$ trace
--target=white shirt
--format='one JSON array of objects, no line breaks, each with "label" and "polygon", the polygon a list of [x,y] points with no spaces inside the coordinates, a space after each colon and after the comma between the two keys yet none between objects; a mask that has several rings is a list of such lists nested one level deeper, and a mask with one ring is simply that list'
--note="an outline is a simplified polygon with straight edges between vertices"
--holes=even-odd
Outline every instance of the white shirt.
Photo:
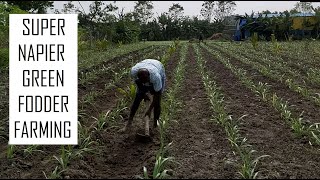
[{"label": "white shirt", "polygon": [[154,90],[157,92],[161,90],[163,91],[166,77],[165,76],[165,71],[164,67],[160,61],[152,59],[147,59],[142,61],[141,61],[131,68],[131,76],[135,81],[138,77],[137,76],[139,69],[143,68],[147,69],[150,75],[150,83],[152,83]]}]

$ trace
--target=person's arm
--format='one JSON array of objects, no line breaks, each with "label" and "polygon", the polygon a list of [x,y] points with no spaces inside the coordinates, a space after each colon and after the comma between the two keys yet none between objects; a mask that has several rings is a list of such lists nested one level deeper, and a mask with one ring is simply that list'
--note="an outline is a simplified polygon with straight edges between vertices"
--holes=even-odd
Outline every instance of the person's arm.
[{"label": "person's arm", "polygon": [[152,108],[155,108],[155,111],[156,112],[158,112],[158,114],[154,113],[155,117],[157,117],[156,120],[158,120],[160,115],[160,111],[156,109],[159,109],[160,107],[160,99],[162,92],[163,91],[161,91],[163,87],[162,86],[162,81],[161,77],[159,73],[157,73],[154,78],[151,79],[152,85],[153,83],[154,94],[152,102],[146,114],[146,115],[150,115],[151,113]]},{"label": "person's arm", "polygon": [[135,115],[137,110],[138,110],[140,104],[143,98],[143,94],[139,93],[139,90],[142,85],[140,81],[139,80],[135,80],[135,84],[136,84],[138,88],[137,87],[137,91],[133,104],[131,105],[129,118],[129,122],[133,122],[132,121]]},{"label": "person's arm", "polygon": [[[125,127],[120,130],[120,132],[124,132],[131,129],[133,119],[136,113],[136,111],[137,111],[141,101],[142,101],[143,97],[139,91],[140,90],[138,90],[135,97],[134,101],[131,106],[128,121]],[[134,79],[135,78],[135,73],[132,69],[130,74],[131,78],[133,78],[135,83],[137,85],[138,89],[141,84],[137,79]]]}]

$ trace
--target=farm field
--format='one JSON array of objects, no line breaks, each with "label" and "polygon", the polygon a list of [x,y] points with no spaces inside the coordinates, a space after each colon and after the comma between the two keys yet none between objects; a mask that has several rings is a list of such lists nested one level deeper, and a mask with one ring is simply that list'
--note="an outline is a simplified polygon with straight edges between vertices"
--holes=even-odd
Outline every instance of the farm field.
[{"label": "farm field", "polygon": [[[1,71],[0,94],[0,178],[162,178],[166,175],[172,178],[319,178],[320,166],[320,94],[320,41],[310,41],[278,42],[274,44],[270,42],[259,42],[255,50],[249,42],[224,42],[208,41],[204,44],[190,43],[185,41],[175,42],[165,41],[161,42],[142,42],[104,51],[79,51],[78,98],[79,116],[79,142],[77,146],[8,146],[8,71]],[[162,101],[161,121],[157,130],[151,129],[152,141],[147,143],[137,141],[135,134],[142,129],[143,102],[134,120],[134,130],[127,134],[122,134],[117,131],[124,126],[125,120],[128,116],[134,93],[133,83],[129,76],[130,68],[136,63],[146,58],[159,59],[164,63],[167,77],[166,88]]]}]

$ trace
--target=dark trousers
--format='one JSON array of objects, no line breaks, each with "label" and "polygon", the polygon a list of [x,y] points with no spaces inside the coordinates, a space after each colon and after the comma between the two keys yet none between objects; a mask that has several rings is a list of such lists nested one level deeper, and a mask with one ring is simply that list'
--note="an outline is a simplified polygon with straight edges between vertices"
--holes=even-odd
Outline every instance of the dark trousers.
[{"label": "dark trousers", "polygon": [[[154,94],[155,92],[152,85],[150,86],[145,86],[137,80],[136,79],[137,89],[137,90],[135,98],[133,103],[131,109],[135,109],[137,110],[140,104],[143,99],[146,101],[146,100],[150,100],[146,94],[146,93],[150,92],[150,94]],[[155,110],[160,110],[161,107],[160,106],[161,102],[159,100],[159,104],[155,104],[154,107],[154,115],[156,114]],[[154,126],[156,126],[157,125],[156,118],[155,116],[154,121]]]}]

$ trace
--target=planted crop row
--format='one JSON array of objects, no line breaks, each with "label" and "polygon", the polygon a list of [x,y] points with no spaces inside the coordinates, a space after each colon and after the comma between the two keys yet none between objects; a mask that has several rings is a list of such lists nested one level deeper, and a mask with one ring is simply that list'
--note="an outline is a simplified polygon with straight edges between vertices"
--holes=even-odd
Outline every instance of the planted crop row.
[{"label": "planted crop row", "polygon": [[[135,58],[131,57],[131,59],[127,60],[127,62],[126,67],[120,68],[118,72],[113,71],[113,74],[110,71],[109,73],[113,75],[113,77],[113,79],[109,80],[111,82],[106,83],[104,86],[104,90],[108,90],[113,88],[118,90],[123,93],[122,94],[126,95],[126,92],[130,91],[130,86],[127,86],[125,90],[118,87],[117,86],[124,77],[128,77],[128,76],[130,72],[130,68],[128,67],[132,67],[134,64],[142,59],[144,59],[152,57],[158,52],[160,52],[160,56],[159,59],[163,56],[164,56],[165,51],[160,51],[162,50],[161,48],[158,50],[155,49],[146,54],[144,54],[138,58]],[[81,101],[80,102],[80,106],[78,107],[83,107],[80,109],[83,109],[85,104],[89,104],[94,106],[94,103],[96,99],[97,98],[103,94],[99,91],[91,91],[83,96]]]},{"label": "planted crop row", "polygon": [[[320,43],[316,41],[312,42],[313,41],[300,41],[296,42],[289,42],[291,43],[284,42],[280,44],[282,49],[283,49],[279,54],[289,58],[289,60],[296,63],[306,63],[312,66],[313,65],[317,65],[318,68],[319,66],[320,54],[318,50],[320,47]],[[261,43],[260,47],[268,51],[267,43]]]},{"label": "planted crop row", "polygon": [[[282,74],[277,71],[273,70],[272,66],[267,67],[262,65],[261,64],[243,56],[238,54],[233,54],[229,53],[230,56],[237,59],[243,63],[251,66],[265,76],[269,77],[274,80],[278,81],[285,84],[288,88],[300,94],[307,99],[313,102],[317,105],[320,106],[320,95],[319,93],[309,89],[309,88],[302,84],[297,82],[294,78],[286,74]],[[223,52],[227,53],[231,50],[232,52],[236,52],[238,51],[233,48],[228,49],[230,50],[223,50],[223,48],[217,48]],[[267,58],[264,58],[264,60],[270,62],[271,60]]]},{"label": "planted crop row", "polygon": [[[92,153],[96,152],[93,150],[96,150],[94,146],[99,144],[99,139],[93,140],[92,135],[93,131],[98,133],[102,131],[113,122],[119,119],[121,112],[127,108],[128,108],[128,104],[131,100],[132,95],[130,96],[124,96],[119,98],[116,105],[113,109],[106,112],[101,113],[96,117],[91,116],[95,120],[90,127],[86,127],[81,124],[81,120],[86,118],[84,113],[80,109],[79,114],[78,130],[79,132],[79,142],[77,146],[61,146],[59,155],[54,155],[51,160],[55,160],[58,164],[54,169],[54,170],[47,175],[44,171],[43,173],[46,178],[62,178],[62,173],[66,171],[69,164],[73,159],[78,158],[82,158],[84,154],[88,152]],[[21,151],[15,146],[8,146],[7,153],[7,158],[13,158],[16,152]],[[30,155],[34,152],[37,151],[38,146],[31,145],[22,150],[26,155]],[[96,93],[89,93],[89,95],[85,97],[86,102],[91,102],[93,105],[95,98],[100,95],[97,91]],[[147,58],[155,53],[155,51],[151,51],[140,58]],[[135,62],[133,61],[139,61],[139,59],[132,59],[129,65],[133,66]],[[121,74],[128,73],[128,69],[122,69]],[[125,76],[121,76],[120,80]],[[135,93],[131,93],[134,97]],[[45,152],[40,151],[44,154]]]},{"label": "planted crop row", "polygon": [[[167,148],[168,149],[172,143],[166,145],[167,131],[170,124],[178,107],[179,107],[180,103],[177,99],[177,97],[182,87],[182,83],[184,79],[185,75],[184,76],[186,64],[185,63],[187,51],[187,44],[184,44],[180,51],[180,58],[177,66],[174,72],[174,78],[173,76],[174,81],[173,86],[168,89],[165,95],[164,101],[162,103],[162,107],[160,119],[158,123],[160,136],[160,148],[157,152],[156,156],[156,160],[153,171],[151,177],[154,179],[159,179],[166,178],[168,170],[166,169],[167,163],[173,160],[173,157],[166,157]],[[144,178],[149,179],[149,175],[146,167],[143,166]],[[170,47],[174,49],[179,45],[177,44]],[[173,50],[169,48],[167,53],[173,52]],[[161,62],[166,65],[166,60]]]},{"label": "planted crop row", "polygon": [[[308,47],[303,47],[303,43],[300,43],[302,42],[296,43],[281,43],[282,47],[286,47],[287,50],[279,51],[281,52],[276,54],[279,56],[280,55],[284,61],[288,62],[291,65],[303,70],[306,74],[308,80],[313,84],[320,86],[320,67],[319,63],[320,59],[320,53],[318,49],[320,48],[320,43],[318,42],[310,42],[306,41],[305,43],[310,44],[306,46]],[[262,43],[261,46],[262,49],[265,49],[265,51],[268,51],[267,44]]]},{"label": "planted crop row", "polygon": [[0,138],[4,138],[7,139],[8,137],[8,132],[9,132],[7,128],[5,128],[9,126],[9,85],[9,83],[8,70],[0,70],[0,78],[1,76],[0,85],[0,126]]},{"label": "planted crop row", "polygon": [[265,102],[271,104],[275,109],[277,111],[281,114],[281,118],[288,124],[293,131],[296,136],[299,137],[305,136],[309,138],[310,144],[316,144],[320,145],[319,136],[320,138],[320,128],[318,123],[308,125],[304,122],[302,117],[297,117],[293,116],[291,110],[289,109],[288,102],[284,102],[281,97],[277,96],[276,93],[272,93],[268,88],[267,84],[260,82],[257,84],[247,75],[245,70],[241,68],[237,68],[230,63],[230,59],[221,55],[222,54],[209,48],[205,46],[202,46],[209,52],[218,60],[222,63],[229,69],[239,78],[241,82],[253,92]]},{"label": "planted crop row", "polygon": [[[129,103],[133,100],[136,91],[135,86],[132,84],[123,89],[118,87],[118,91],[123,94],[118,100],[114,108],[105,112],[100,113],[97,117],[91,117],[95,120],[90,127],[85,127],[81,125],[80,120],[78,125],[79,133],[79,147],[80,149],[76,151],[76,156],[71,153],[72,147],[68,147],[67,151],[64,147],[61,148],[61,152],[60,156],[55,156],[55,159],[58,160],[60,166],[57,166],[53,171],[50,176],[53,177],[61,177],[61,173],[65,171],[70,160],[75,157],[79,157],[79,152],[83,153],[84,152],[93,152],[93,145],[99,143],[99,139],[93,140],[91,137],[93,132],[99,133],[106,130],[106,127],[109,127],[115,122],[121,118],[121,114],[124,110],[128,108]],[[123,68],[119,74],[128,74],[130,69],[131,68]],[[151,56],[156,52],[154,51],[143,55],[142,59],[147,58]],[[114,84],[121,80],[124,76],[119,77],[115,76],[116,79],[113,80]],[[86,97],[91,100],[93,104],[95,97],[93,92],[90,96],[94,97]],[[134,65],[135,61],[139,61],[139,59],[133,59],[130,62],[130,67]],[[80,114],[78,119],[84,119]],[[98,92],[94,94],[99,95]],[[108,87],[111,88],[111,86]]]},{"label": "planted crop row", "polygon": [[[305,52],[301,54],[292,50],[290,51],[295,52],[295,58],[299,58],[299,61],[293,61],[293,58],[285,59],[279,55],[281,55],[281,53],[285,53],[285,51],[277,53],[272,54],[265,49],[267,49],[266,44],[262,43],[263,47],[262,47],[257,51],[249,47],[249,44],[244,43],[237,47],[233,46],[229,47],[230,46],[221,45],[225,48],[231,48],[235,52],[242,54],[252,59],[254,59],[262,63],[267,63],[268,66],[274,69],[281,71],[286,74],[287,74],[296,79],[301,79],[302,84],[305,81],[315,85],[320,86],[320,74],[319,76],[320,69],[315,67],[309,64],[305,59],[311,58],[312,59],[316,59],[313,57],[306,57],[310,53]],[[290,66],[294,66],[301,70],[300,72],[296,70],[291,68]],[[301,74],[305,72],[305,75]]]},{"label": "planted crop row", "polygon": [[[95,122],[96,126],[95,129],[100,131],[101,130],[102,130],[107,123],[112,123],[116,121],[117,117],[120,117],[121,112],[122,112],[128,108],[130,102],[134,100],[136,89],[134,84],[132,84],[132,83],[124,88],[117,87],[116,84],[120,82],[124,77],[129,77],[130,71],[132,66],[133,66],[139,61],[141,61],[141,59],[145,59],[155,54],[155,51],[152,51],[147,54],[144,54],[143,56],[138,59],[132,59],[129,64],[129,68],[123,68],[118,72],[114,72],[114,79],[113,79],[107,84],[105,84],[105,90],[111,89],[112,88],[116,90],[124,96],[119,97],[119,99],[116,106],[113,110],[110,110],[106,113],[100,113],[98,117],[92,117],[96,120]],[[90,97],[86,97],[84,102],[86,102],[86,99],[90,99],[90,101],[94,102],[94,101],[99,95],[97,92]],[[160,57],[165,56],[164,54]],[[165,53],[165,51],[162,52]]]},{"label": "planted crop row", "polygon": [[256,178],[258,173],[259,172],[255,172],[256,166],[260,158],[266,157],[266,155],[258,157],[254,159],[252,155],[256,151],[252,149],[252,146],[248,143],[246,138],[241,136],[239,130],[239,122],[244,116],[240,117],[238,120],[234,120],[231,115],[227,114],[224,100],[224,96],[221,90],[218,86],[215,81],[211,80],[211,79],[205,67],[206,66],[206,62],[199,51],[199,47],[193,44],[197,57],[197,61],[199,70],[201,74],[203,83],[205,87],[208,97],[212,106],[211,108],[216,113],[213,116],[213,120],[222,127],[225,131],[228,137],[227,138],[230,143],[234,153],[240,157],[241,163],[238,164],[239,170],[240,175],[245,179],[252,178]]},{"label": "planted crop row", "polygon": [[123,45],[117,48],[112,48],[102,51],[91,51],[93,50],[85,51],[81,51],[79,54],[78,63],[78,67],[79,71],[86,70],[84,69],[89,69],[94,66],[96,66],[102,63],[105,63],[114,58],[120,56],[136,51],[147,48],[152,45],[148,44],[140,43],[135,43],[137,44],[133,44]]},{"label": "planted crop row", "polygon": [[[128,54],[128,56],[120,57],[119,56],[120,59],[117,58],[117,57],[111,62],[106,63],[109,64],[106,66],[104,62],[102,65],[95,67],[93,67],[89,70],[91,71],[80,71],[78,75],[79,77],[79,85],[85,86],[86,84],[91,83],[99,78],[99,75],[117,73],[113,70],[117,67],[121,67],[129,61],[131,60],[132,61],[136,59],[140,56],[146,54],[154,53],[155,50],[157,50],[156,48],[152,47],[153,48],[149,48],[141,50],[135,53],[134,55]],[[158,48],[158,49],[162,49],[162,47]]]},{"label": "planted crop row", "polygon": [[221,43],[221,47],[217,46],[214,46],[219,49],[231,51],[236,53],[247,57],[251,59],[255,59],[255,62],[265,66],[276,71],[279,75],[283,74],[287,74],[291,77],[308,81],[308,79],[301,74],[301,73],[294,69],[290,68],[290,66],[288,66],[288,62],[283,60],[280,56],[274,56],[271,54],[264,51],[255,50],[246,46],[246,45],[241,44],[241,46],[229,46]]}]

